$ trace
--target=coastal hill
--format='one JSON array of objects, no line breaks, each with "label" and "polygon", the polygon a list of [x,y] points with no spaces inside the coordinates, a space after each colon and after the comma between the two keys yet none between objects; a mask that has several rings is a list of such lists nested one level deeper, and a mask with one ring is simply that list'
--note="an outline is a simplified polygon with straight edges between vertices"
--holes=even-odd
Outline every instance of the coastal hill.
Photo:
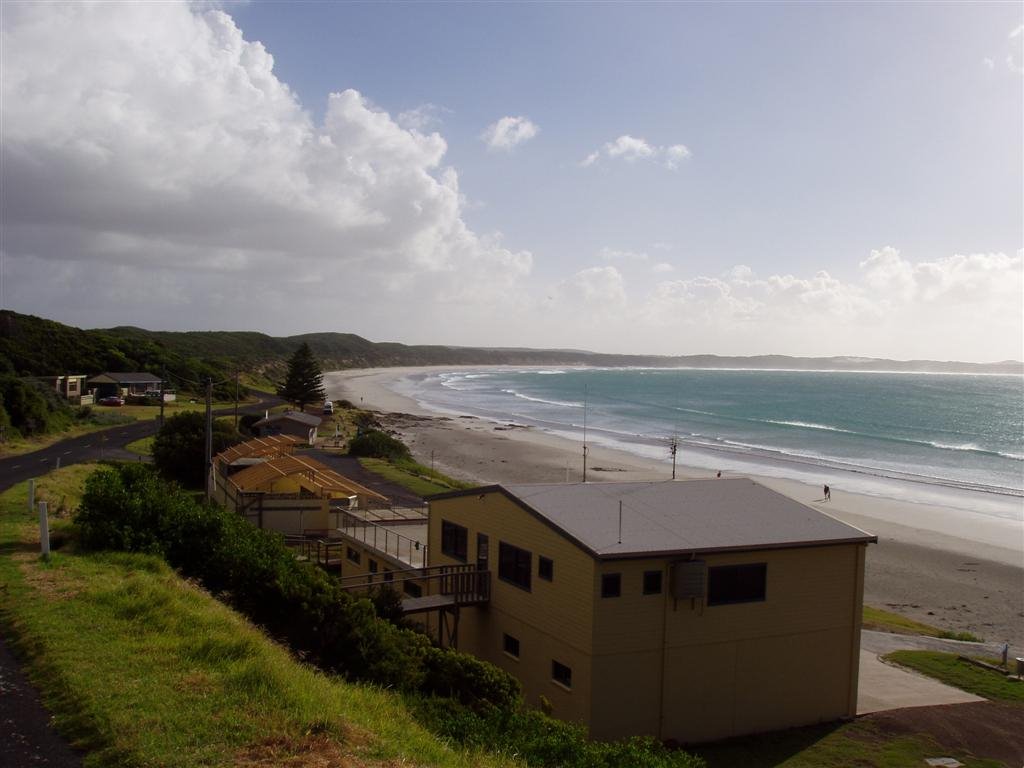
[{"label": "coastal hill", "polygon": [[4,310],[0,312],[0,371],[22,375],[43,375],[69,371],[92,373],[104,370],[144,370],[158,373],[164,365],[174,374],[188,378],[222,377],[236,368],[262,372],[274,378],[283,368],[283,362],[301,342],[307,342],[327,370],[366,367],[441,365],[542,365],[724,368],[1023,374],[1024,363],[1017,361],[984,363],[920,360],[903,361],[860,357],[795,357],[783,355],[723,356],[708,354],[677,356],[614,354],[577,350],[419,345],[370,341],[354,334],[326,332],[280,337],[246,331],[151,331],[131,326],[85,330],[29,315]]}]

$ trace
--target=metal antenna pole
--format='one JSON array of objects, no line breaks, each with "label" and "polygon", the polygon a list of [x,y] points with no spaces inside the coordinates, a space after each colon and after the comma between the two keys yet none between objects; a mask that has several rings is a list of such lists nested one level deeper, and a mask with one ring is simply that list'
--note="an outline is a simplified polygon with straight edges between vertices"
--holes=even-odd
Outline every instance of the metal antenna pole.
[{"label": "metal antenna pole", "polygon": [[619,516],[618,539],[618,543],[621,544],[622,542],[622,513],[623,503],[621,499],[619,502]]},{"label": "metal antenna pole", "polygon": [[212,454],[212,378],[208,378],[206,388],[206,424],[205,447],[205,473],[204,478],[206,490],[205,497],[207,504],[211,501]]}]

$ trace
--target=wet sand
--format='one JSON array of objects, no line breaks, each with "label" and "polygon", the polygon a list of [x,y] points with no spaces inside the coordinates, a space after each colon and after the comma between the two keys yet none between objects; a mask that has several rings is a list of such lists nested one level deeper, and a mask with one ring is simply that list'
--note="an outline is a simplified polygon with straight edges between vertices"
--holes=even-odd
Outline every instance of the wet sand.
[{"label": "wet sand", "polygon": [[[823,500],[821,487],[781,478],[750,475],[779,492],[878,536],[879,542],[868,547],[864,602],[949,630],[967,631],[991,641],[1010,642],[1014,656],[1024,655],[1024,527],[1019,522],[956,509],[952,506],[918,503],[832,489],[831,502]],[[384,423],[402,437],[419,461],[466,481],[481,483],[578,482],[582,479],[582,445],[529,427],[498,423],[470,416],[440,415],[387,388],[387,382],[423,369],[395,368],[326,373],[325,385],[331,398],[347,398],[355,404],[381,411]],[[588,452],[587,481],[665,480],[671,477],[671,464],[600,446],[594,444]],[[676,478],[710,477],[715,473],[678,464]]]}]

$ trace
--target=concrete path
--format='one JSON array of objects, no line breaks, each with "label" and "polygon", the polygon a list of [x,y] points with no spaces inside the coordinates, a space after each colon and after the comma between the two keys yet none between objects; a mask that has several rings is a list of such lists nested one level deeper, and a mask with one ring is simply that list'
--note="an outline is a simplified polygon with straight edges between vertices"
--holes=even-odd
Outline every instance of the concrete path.
[{"label": "concrete path", "polygon": [[[914,635],[906,635],[870,630],[861,630],[861,648],[882,655],[898,650],[926,650],[1000,658],[1002,651],[1002,643],[982,642],[969,642]],[[1011,660],[1016,656],[1024,656],[1024,649],[1010,646],[1009,655]]]},{"label": "concrete path", "polygon": [[[968,642],[914,635],[904,635],[863,629],[861,636],[860,676],[858,691],[858,714],[899,708],[983,701],[980,697],[946,685],[926,676],[883,662],[879,657],[897,650],[927,650],[969,655],[999,657],[1002,651],[1002,643]],[[1010,658],[1020,655],[1024,649],[1010,648]]]}]

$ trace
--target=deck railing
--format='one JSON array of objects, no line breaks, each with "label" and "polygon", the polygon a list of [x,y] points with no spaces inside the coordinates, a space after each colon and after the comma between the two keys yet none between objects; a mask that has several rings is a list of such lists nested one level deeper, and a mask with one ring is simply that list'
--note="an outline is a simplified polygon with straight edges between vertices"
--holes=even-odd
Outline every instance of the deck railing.
[{"label": "deck railing", "polygon": [[425,567],[393,572],[364,574],[340,579],[341,587],[348,591],[369,590],[383,586],[389,586],[404,592],[405,582],[414,582],[422,588],[422,596],[441,595],[452,597],[456,604],[462,605],[485,602],[490,598],[490,570],[480,569],[473,565],[446,565]]},{"label": "deck railing", "polygon": [[427,562],[427,548],[426,544],[390,529],[384,525],[368,520],[350,512],[340,511],[338,517],[338,528],[342,533],[386,555],[392,556],[413,567],[425,567]]}]

